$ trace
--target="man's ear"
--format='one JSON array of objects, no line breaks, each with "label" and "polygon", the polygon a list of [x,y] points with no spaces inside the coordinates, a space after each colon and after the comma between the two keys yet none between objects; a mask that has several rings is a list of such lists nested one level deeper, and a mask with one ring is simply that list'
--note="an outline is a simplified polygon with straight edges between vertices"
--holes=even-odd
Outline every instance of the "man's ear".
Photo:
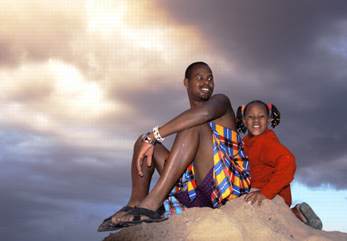
[{"label": "man's ear", "polygon": [[184,86],[187,87],[188,87],[188,82],[189,82],[188,78],[184,78]]}]

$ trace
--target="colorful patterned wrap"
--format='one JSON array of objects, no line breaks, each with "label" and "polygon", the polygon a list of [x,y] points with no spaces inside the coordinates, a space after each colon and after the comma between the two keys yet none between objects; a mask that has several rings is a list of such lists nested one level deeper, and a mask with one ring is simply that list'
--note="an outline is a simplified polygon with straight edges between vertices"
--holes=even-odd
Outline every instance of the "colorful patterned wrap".
[{"label": "colorful patterned wrap", "polygon": [[[242,140],[238,133],[230,129],[210,121],[209,126],[211,127],[213,140],[213,160],[214,164],[213,168],[214,190],[211,195],[211,200],[214,208],[217,208],[224,204],[228,201],[238,197],[245,193],[248,193],[250,189],[250,176],[248,159],[247,159],[243,150]],[[195,190],[197,186],[194,174],[194,167],[191,163],[176,185],[170,193],[168,199],[164,200],[164,205],[167,215],[180,213],[186,208],[174,196],[176,192],[187,191],[189,196],[190,200],[194,200],[196,196]]]}]

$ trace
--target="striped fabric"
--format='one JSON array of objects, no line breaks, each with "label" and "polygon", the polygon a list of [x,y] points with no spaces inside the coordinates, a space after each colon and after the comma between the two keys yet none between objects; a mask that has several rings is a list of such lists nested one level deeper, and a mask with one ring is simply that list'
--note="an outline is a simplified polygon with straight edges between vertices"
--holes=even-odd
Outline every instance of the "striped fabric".
[{"label": "striped fabric", "polygon": [[213,132],[213,152],[214,170],[213,175],[215,182],[215,186],[211,198],[214,208],[219,207],[227,201],[236,198],[245,193],[249,192],[250,188],[250,181],[249,164],[242,147],[242,140],[238,133],[230,129],[214,123],[215,122],[209,122],[210,126]]},{"label": "striped fabric", "polygon": [[[249,192],[250,186],[250,178],[248,161],[243,150],[241,137],[235,131],[212,122],[209,123],[211,128],[213,137],[213,160],[214,164],[213,168],[214,190],[211,195],[211,200],[214,208],[218,208],[227,201],[235,198],[245,193]],[[169,195],[168,199],[164,201],[164,206],[167,213],[169,215],[174,213],[177,214],[181,213],[185,208],[174,196],[176,192],[184,191],[188,191],[188,193],[190,200],[194,200],[196,196],[195,190],[197,186],[194,174],[194,168],[191,163]]]}]

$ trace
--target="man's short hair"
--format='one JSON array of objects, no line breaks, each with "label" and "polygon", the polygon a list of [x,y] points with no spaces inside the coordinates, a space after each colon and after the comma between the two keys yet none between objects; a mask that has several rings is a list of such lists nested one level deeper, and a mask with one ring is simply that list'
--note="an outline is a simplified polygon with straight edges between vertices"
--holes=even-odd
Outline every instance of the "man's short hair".
[{"label": "man's short hair", "polygon": [[206,67],[210,69],[209,65],[204,62],[200,61],[199,62],[195,62],[189,65],[186,70],[185,73],[185,78],[187,79],[191,79],[191,75],[194,69],[197,67],[203,66]]}]

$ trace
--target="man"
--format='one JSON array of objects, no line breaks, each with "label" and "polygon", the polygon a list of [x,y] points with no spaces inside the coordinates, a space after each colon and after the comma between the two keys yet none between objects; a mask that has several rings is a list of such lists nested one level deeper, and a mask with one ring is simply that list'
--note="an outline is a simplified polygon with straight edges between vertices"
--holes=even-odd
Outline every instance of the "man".
[{"label": "man", "polygon": [[[209,66],[203,62],[197,62],[190,65],[185,72],[184,85],[187,91],[190,104],[190,108],[165,124],[141,137],[135,143],[131,169],[132,181],[132,190],[130,198],[126,206],[104,221],[99,227],[98,231],[107,231],[144,222],[156,222],[166,219],[159,211],[164,202],[167,212],[176,213],[187,207],[206,206],[215,208],[220,206],[229,200],[239,196],[249,191],[249,178],[248,161],[244,158],[240,143],[240,139],[235,131],[235,115],[229,100],[227,96],[221,94],[213,95],[214,83],[213,75]],[[161,143],[165,137],[175,133],[177,134],[170,152]],[[159,172],[160,176],[153,188],[149,193],[150,181],[155,168]]]}]

